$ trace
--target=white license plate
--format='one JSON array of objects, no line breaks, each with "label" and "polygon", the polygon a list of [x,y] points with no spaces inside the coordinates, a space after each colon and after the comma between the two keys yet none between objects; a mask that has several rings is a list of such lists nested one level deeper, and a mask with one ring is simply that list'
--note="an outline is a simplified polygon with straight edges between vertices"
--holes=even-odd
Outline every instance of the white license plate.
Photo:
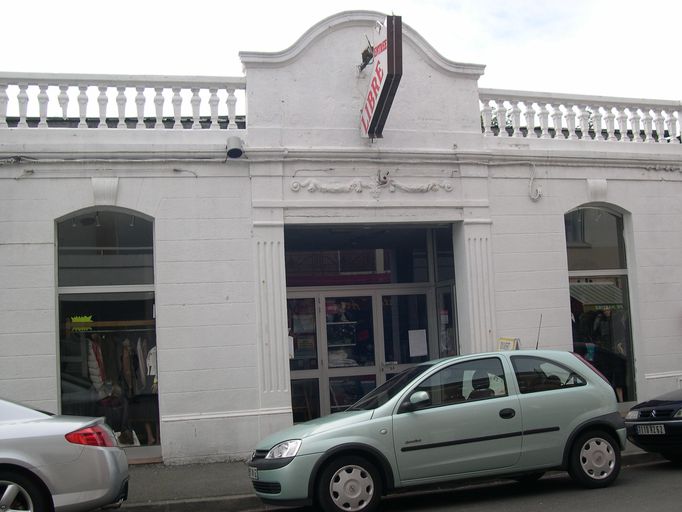
[{"label": "white license plate", "polygon": [[641,435],[665,435],[665,426],[661,424],[656,424],[654,425],[637,425],[637,433]]},{"label": "white license plate", "polygon": [[258,469],[255,467],[251,467],[251,466],[247,469],[249,469],[249,478],[253,480],[258,480]]}]

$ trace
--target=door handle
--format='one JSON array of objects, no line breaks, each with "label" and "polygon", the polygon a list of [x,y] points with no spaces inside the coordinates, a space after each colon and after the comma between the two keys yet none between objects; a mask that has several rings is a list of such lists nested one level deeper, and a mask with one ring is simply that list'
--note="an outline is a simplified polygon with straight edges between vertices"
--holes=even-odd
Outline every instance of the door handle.
[{"label": "door handle", "polygon": [[508,408],[504,408],[506,409],[502,409],[499,413],[499,416],[504,419],[510,419],[514,417],[516,413],[514,409]]}]

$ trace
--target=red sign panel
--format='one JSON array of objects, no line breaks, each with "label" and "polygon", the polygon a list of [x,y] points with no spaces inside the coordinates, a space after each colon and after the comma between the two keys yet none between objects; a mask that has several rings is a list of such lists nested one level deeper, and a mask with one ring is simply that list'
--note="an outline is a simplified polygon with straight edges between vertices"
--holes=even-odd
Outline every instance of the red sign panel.
[{"label": "red sign panel", "polygon": [[402,22],[400,16],[388,16],[386,20],[386,38],[374,47],[374,57],[371,66],[372,74],[368,90],[361,113],[360,126],[362,136],[370,138],[381,138],[384,125],[386,121],[402,75]]}]

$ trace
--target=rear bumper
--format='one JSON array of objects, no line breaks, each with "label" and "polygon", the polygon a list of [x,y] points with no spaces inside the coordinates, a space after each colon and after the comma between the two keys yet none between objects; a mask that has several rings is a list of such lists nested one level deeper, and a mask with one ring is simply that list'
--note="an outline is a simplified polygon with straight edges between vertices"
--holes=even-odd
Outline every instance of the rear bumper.
[{"label": "rear bumper", "polygon": [[55,512],[77,512],[106,507],[118,507],[127,499],[129,478],[128,464],[125,452],[119,448],[85,447],[80,457],[71,463],[49,470],[55,475],[50,484]]},{"label": "rear bumper", "polygon": [[114,502],[110,504],[101,508],[108,509],[119,508],[123,502],[127,500],[128,496],[129,481],[127,478],[123,483],[119,492],[114,499]]}]

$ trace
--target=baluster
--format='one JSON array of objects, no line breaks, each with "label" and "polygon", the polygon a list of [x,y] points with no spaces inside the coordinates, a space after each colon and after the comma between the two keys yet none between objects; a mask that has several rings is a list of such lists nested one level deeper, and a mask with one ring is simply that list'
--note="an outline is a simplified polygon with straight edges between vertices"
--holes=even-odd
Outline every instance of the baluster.
[{"label": "baluster", "polygon": [[172,88],[173,95],[172,98],[172,102],[174,114],[174,122],[173,129],[178,130],[182,129],[181,114],[182,98],[180,94],[181,88],[174,87],[176,88]]},{"label": "baluster", "polygon": [[563,128],[562,124],[563,118],[563,113],[561,110],[561,105],[557,104],[556,106],[550,105],[552,107],[552,111],[551,116],[553,123],[555,131],[555,138],[560,139],[565,138],[563,134]]},{"label": "baluster", "polygon": [[17,128],[28,128],[27,119],[27,109],[29,98],[27,92],[28,84],[19,84],[19,92],[17,96],[20,117],[19,122]]},{"label": "baluster", "polygon": [[578,117],[581,130],[581,140],[591,140],[589,133],[589,117],[590,119],[589,105],[576,105],[579,113]]},{"label": "baluster", "polygon": [[125,109],[127,100],[125,94],[126,86],[120,86],[116,88],[118,92],[116,99],[117,106],[118,110],[118,121],[117,128],[120,129],[126,128],[125,117]]},{"label": "baluster", "polygon": [[210,95],[208,103],[209,103],[211,116],[211,121],[210,130],[216,130],[220,128],[219,123],[218,113],[219,99],[217,93],[217,88],[210,88],[209,91]]},{"label": "baluster", "polygon": [[483,127],[483,135],[486,137],[492,136],[494,135],[491,128],[492,120],[492,108],[490,105],[490,100],[481,99],[482,107],[481,112]]},{"label": "baluster", "polygon": [[137,122],[135,127],[138,129],[145,129],[144,112],[146,100],[144,93],[145,89],[144,85],[139,87],[136,87],[136,91],[137,93],[135,98],[137,117]]},{"label": "baluster", "polygon": [[8,85],[4,83],[0,83],[0,128],[8,128],[7,119],[7,107],[9,98],[6,92]]},{"label": "baluster", "polygon": [[566,124],[568,132],[567,140],[577,140],[578,138],[576,132],[576,114],[573,108],[573,105],[565,105],[566,112],[565,113]]},{"label": "baluster", "polygon": [[640,130],[640,124],[641,118],[637,107],[627,109],[630,113],[629,119],[631,126],[633,136],[632,141],[635,142],[641,142],[642,140]]},{"label": "baluster", "polygon": [[[677,123],[678,119],[675,118],[673,111],[666,111],[666,123],[668,130],[669,139],[670,143],[677,144],[681,143],[676,139],[677,129]],[[680,114],[678,111],[678,117]]]},{"label": "baluster", "polygon": [[77,100],[79,105],[79,121],[78,128],[87,128],[87,123],[86,119],[88,98],[87,95],[87,90],[88,86],[82,85],[78,85],[79,92]]},{"label": "baluster", "polygon": [[155,129],[164,129],[163,120],[163,108],[164,102],[163,89],[163,87],[155,88],[155,95],[154,99],[155,109],[155,115],[156,119],[155,124]]},{"label": "baluster", "polygon": [[201,129],[200,116],[200,109],[201,99],[199,95],[200,88],[191,88],[192,96],[190,101],[191,103],[193,118],[192,129]]},{"label": "baluster", "polygon": [[644,133],[644,141],[647,143],[654,143],[655,141],[653,135],[653,118],[650,114],[649,109],[643,107],[642,112],[642,121]]},{"label": "baluster", "polygon": [[39,119],[38,128],[47,128],[47,111],[49,99],[47,92],[48,84],[39,84],[38,102],[39,104]]},{"label": "baluster", "polygon": [[510,135],[516,138],[523,137],[523,135],[520,124],[521,114],[521,110],[518,104],[519,102],[515,100],[510,100],[511,109],[510,110],[510,116],[512,127],[512,132]]},{"label": "baluster", "polygon": [[624,107],[617,106],[618,113],[616,117],[617,122],[619,127],[620,135],[620,142],[627,143],[625,142],[630,142],[628,135],[627,123],[628,117]]},{"label": "baluster", "polygon": [[108,86],[99,86],[98,104],[99,108],[99,121],[98,128],[102,129],[107,128],[106,119],[106,113],[108,101],[107,92]]},{"label": "baluster", "polygon": [[60,92],[58,95],[58,103],[61,109],[62,113],[62,117],[65,121],[68,116],[68,105],[69,101],[68,90],[69,85],[59,85]]},{"label": "baluster", "polygon": [[238,127],[236,121],[236,107],[237,99],[235,95],[235,89],[227,89],[228,94],[226,102],[228,109],[228,124],[227,129],[237,129]]},{"label": "baluster", "polygon": [[532,101],[525,101],[524,105],[526,109],[524,114],[527,130],[526,137],[536,137],[535,132],[535,111],[534,106]]},{"label": "baluster", "polygon": [[665,120],[660,109],[653,109],[654,116],[653,123],[654,123],[656,134],[656,142],[659,143],[665,142]]},{"label": "baluster", "polygon": [[594,134],[595,132],[594,139],[595,141],[600,140],[598,141],[605,140],[605,138],[602,132],[602,121],[603,117],[601,111],[601,107],[597,106],[597,107],[593,109],[592,114],[593,124]]},{"label": "baluster", "polygon": [[551,138],[551,134],[549,132],[549,112],[547,108],[547,104],[543,102],[538,104],[539,108],[538,115],[541,131],[540,138],[545,139]]},{"label": "baluster", "polygon": [[504,100],[500,99],[495,101],[497,106],[496,111],[496,117],[498,125],[498,136],[502,136],[503,133],[506,133],[506,116],[507,110],[504,104]]},{"label": "baluster", "polygon": [[611,106],[604,107],[606,113],[604,117],[606,125],[606,135],[604,138],[605,141],[612,141],[617,140],[615,133],[615,120],[616,116],[613,112],[613,107]]}]

